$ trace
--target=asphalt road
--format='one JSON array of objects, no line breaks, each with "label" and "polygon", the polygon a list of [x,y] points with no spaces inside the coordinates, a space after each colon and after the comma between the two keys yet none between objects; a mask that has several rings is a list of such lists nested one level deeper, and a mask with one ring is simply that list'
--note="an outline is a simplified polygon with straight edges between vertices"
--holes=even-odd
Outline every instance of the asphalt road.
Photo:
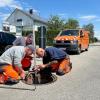
[{"label": "asphalt road", "polygon": [[[63,76],[59,77],[58,77],[57,81],[51,84],[38,86],[37,87],[35,91],[30,90],[33,89],[34,89],[34,85],[30,86],[31,85],[27,85],[21,82],[16,85],[10,86],[0,85],[0,100],[100,100],[100,43],[95,43],[97,44],[93,44],[89,47],[89,51],[81,53],[81,55],[70,55],[71,60],[73,64],[73,68],[71,72]],[[39,62],[40,64],[40,61],[36,61]]]}]

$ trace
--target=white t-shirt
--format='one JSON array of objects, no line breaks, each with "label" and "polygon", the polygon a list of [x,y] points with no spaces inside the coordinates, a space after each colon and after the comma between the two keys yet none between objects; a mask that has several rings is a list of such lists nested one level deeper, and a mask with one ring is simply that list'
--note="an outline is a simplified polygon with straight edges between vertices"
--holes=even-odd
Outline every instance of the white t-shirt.
[{"label": "white t-shirt", "polygon": [[10,48],[6,51],[0,56],[0,63],[5,63],[10,64],[14,66],[22,67],[21,61],[25,56],[25,51],[24,46],[14,46]]}]

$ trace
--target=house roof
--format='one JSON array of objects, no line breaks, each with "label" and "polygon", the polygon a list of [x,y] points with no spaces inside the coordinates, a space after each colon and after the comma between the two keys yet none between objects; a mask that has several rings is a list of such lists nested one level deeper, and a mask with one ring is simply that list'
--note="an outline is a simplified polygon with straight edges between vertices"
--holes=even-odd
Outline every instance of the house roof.
[{"label": "house roof", "polygon": [[40,22],[46,24],[47,24],[47,21],[46,20],[42,18],[38,15],[33,12],[33,14],[29,14],[29,13],[17,8],[16,8],[6,20],[7,21],[10,17],[11,15],[17,11],[20,11],[21,12],[32,19],[34,21]]}]

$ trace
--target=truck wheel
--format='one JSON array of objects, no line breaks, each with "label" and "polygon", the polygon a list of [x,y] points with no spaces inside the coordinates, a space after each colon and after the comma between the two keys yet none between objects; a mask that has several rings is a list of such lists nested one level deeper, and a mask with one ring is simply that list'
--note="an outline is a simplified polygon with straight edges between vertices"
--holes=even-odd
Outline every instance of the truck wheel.
[{"label": "truck wheel", "polygon": [[88,51],[89,45],[88,46],[85,50],[86,51]]},{"label": "truck wheel", "polygon": [[85,51],[88,51],[88,48],[86,48]]},{"label": "truck wheel", "polygon": [[81,47],[78,47],[77,54],[80,54],[81,52]]}]

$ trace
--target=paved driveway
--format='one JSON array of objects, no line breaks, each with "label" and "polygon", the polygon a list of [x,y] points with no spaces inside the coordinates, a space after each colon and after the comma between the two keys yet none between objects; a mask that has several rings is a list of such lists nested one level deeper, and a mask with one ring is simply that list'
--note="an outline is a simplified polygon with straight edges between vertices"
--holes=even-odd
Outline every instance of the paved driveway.
[{"label": "paved driveway", "polygon": [[[33,88],[34,90],[34,86],[35,85],[31,86],[24,84],[21,81],[19,84],[12,86],[7,86],[1,85],[0,88],[0,100],[100,100],[100,43],[97,43],[90,46],[89,51],[83,53],[79,55],[70,55],[72,63],[73,63],[73,68],[71,72],[70,73],[60,77],[58,77],[57,81],[51,84],[47,85],[37,86],[35,91],[32,91]],[[37,62],[40,63],[39,58]],[[23,88],[25,89],[22,89]]]}]

